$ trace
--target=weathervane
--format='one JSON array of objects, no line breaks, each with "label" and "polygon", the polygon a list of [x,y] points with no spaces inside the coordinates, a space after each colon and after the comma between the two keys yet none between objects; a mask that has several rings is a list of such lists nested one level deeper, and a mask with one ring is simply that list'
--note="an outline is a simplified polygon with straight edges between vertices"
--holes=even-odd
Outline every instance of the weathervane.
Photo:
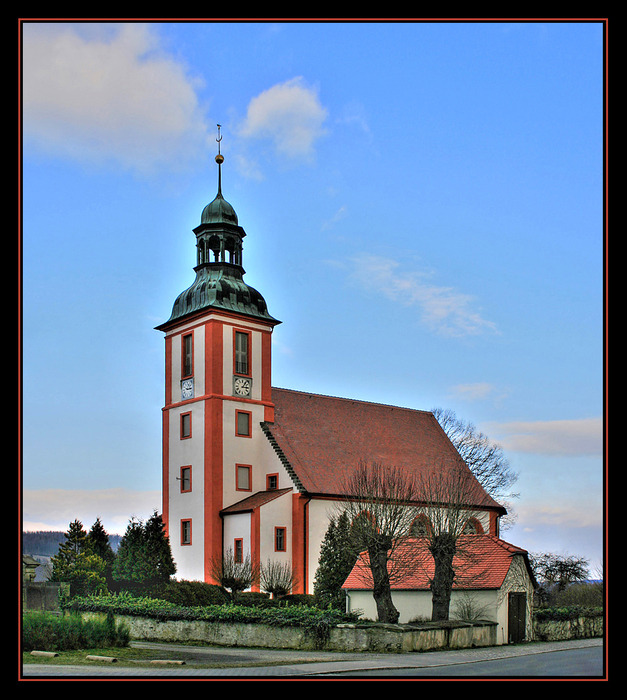
[{"label": "weathervane", "polygon": [[218,131],[218,138],[216,138],[216,142],[218,143],[218,154],[215,158],[216,162],[220,164],[224,161],[224,159],[221,155],[220,150],[220,143],[222,139],[221,132],[220,134],[221,125],[217,123]]}]

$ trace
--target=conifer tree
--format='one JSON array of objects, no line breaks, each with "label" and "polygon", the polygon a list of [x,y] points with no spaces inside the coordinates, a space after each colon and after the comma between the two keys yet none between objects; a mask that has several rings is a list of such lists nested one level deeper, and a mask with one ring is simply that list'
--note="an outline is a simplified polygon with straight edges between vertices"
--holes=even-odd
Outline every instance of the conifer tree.
[{"label": "conifer tree", "polygon": [[112,578],[112,569],[115,558],[115,554],[111,546],[108,534],[106,532],[99,517],[94,523],[86,538],[87,542],[93,553],[103,559],[105,563],[105,576],[109,582]]},{"label": "conifer tree", "polygon": [[176,571],[168,539],[165,534],[165,529],[161,516],[155,512],[145,524],[136,518],[130,520],[125,534],[120,543],[113,567],[113,578],[130,587],[148,587],[166,582]]},{"label": "conifer tree", "polygon": [[347,514],[343,512],[336,519],[332,518],[322,543],[319,563],[314,582],[314,593],[319,605],[325,607],[329,606],[340,609],[344,609],[344,597],[341,588],[356,561],[358,553],[354,551],[354,547],[351,537],[351,528]]},{"label": "conifer tree", "polygon": [[69,530],[65,535],[65,541],[59,545],[58,555],[51,557],[52,571],[50,580],[71,583],[71,595],[101,592],[106,590],[105,567],[105,561],[93,552],[82,524],[78,519],[69,524]]}]

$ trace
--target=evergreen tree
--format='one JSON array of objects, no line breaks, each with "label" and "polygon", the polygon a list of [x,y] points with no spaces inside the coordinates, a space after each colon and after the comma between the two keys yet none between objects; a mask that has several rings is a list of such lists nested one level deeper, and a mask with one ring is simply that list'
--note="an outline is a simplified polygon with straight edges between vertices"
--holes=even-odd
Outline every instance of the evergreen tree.
[{"label": "evergreen tree", "polygon": [[86,540],[93,553],[101,558],[105,563],[105,576],[109,582],[112,580],[112,569],[115,558],[115,554],[111,546],[109,537],[105,530],[99,516],[87,535]]},{"label": "evergreen tree", "polygon": [[106,580],[104,575],[106,566],[104,560],[92,551],[87,535],[80,521],[76,520],[69,525],[64,542],[60,544],[58,554],[51,558],[52,570],[50,581],[70,582],[72,595],[101,592],[106,590]]},{"label": "evergreen tree", "polygon": [[176,566],[173,559],[168,538],[165,533],[165,527],[161,515],[155,511],[146,523],[144,530],[145,535],[146,557],[152,568],[153,573],[153,577],[156,583],[165,583],[176,571]]},{"label": "evergreen tree", "polygon": [[347,514],[343,512],[336,519],[332,518],[322,543],[318,569],[315,576],[314,587],[314,594],[319,604],[325,607],[329,606],[340,609],[344,609],[344,597],[341,588],[357,559],[358,553],[354,551],[354,546],[351,539],[351,527]]},{"label": "evergreen tree", "polygon": [[167,582],[176,569],[162,519],[160,515],[155,512],[146,523],[134,518],[130,520],[124,536],[121,541],[113,567],[113,578],[132,588],[145,588]]}]

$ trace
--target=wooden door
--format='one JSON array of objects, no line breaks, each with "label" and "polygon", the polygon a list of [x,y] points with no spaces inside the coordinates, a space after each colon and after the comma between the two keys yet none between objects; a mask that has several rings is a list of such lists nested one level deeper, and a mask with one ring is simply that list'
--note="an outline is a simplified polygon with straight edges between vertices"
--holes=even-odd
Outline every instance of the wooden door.
[{"label": "wooden door", "polygon": [[526,618],[527,598],[526,593],[509,593],[508,602],[508,639],[509,643],[517,643],[523,641],[526,635]]}]

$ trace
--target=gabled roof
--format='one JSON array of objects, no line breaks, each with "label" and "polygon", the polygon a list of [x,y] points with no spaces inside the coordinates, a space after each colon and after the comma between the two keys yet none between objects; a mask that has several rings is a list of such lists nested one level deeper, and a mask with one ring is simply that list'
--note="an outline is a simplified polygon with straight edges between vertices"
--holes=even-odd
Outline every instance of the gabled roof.
[{"label": "gabled roof", "polygon": [[[502,586],[515,555],[522,556],[531,581],[536,584],[530,568],[526,551],[494,536],[486,534],[460,536],[458,543],[458,553],[452,562],[456,572],[453,584],[453,590],[469,590],[498,589]],[[428,538],[409,538],[400,545],[396,554],[399,561],[414,562],[412,566],[406,566],[406,570],[400,579],[391,583],[392,590],[429,590],[434,573],[434,560],[428,549]],[[360,556],[356,564],[344,583],[343,588],[349,590],[370,590],[372,586],[372,579],[368,562],[368,555],[364,552]]]},{"label": "gabled roof", "polygon": [[[375,462],[391,467],[403,468],[417,475],[452,469],[460,469],[461,458],[435,417],[431,412],[362,401],[307,393],[292,390],[272,388],[272,400],[275,406],[274,422],[262,424],[264,431],[300,491],[313,495],[337,495],[341,493],[341,481],[348,471],[358,465],[360,461]],[[473,501],[467,505],[504,511],[475,481]]]}]

